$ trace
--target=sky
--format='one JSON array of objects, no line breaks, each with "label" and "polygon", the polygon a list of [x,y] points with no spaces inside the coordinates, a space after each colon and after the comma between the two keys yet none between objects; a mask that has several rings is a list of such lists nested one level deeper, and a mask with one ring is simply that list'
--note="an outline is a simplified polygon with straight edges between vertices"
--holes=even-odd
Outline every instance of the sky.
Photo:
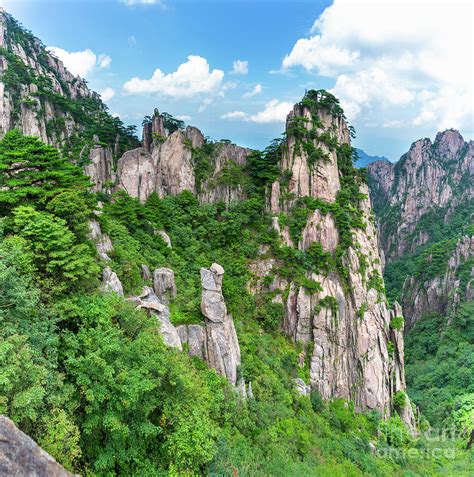
[{"label": "sky", "polygon": [[434,137],[437,131],[452,128],[459,129],[466,140],[474,138],[474,1],[376,0],[369,1],[345,0],[0,0],[1,5],[44,43],[74,73],[86,78],[91,88],[99,92],[113,114],[118,115],[124,123],[140,125],[143,117],[158,108],[184,120],[214,139],[229,139],[242,146],[264,148],[284,131],[284,121],[293,104],[301,99],[307,89],[327,89],[339,98],[349,121],[358,133],[353,144],[369,153],[396,160],[419,138]]}]

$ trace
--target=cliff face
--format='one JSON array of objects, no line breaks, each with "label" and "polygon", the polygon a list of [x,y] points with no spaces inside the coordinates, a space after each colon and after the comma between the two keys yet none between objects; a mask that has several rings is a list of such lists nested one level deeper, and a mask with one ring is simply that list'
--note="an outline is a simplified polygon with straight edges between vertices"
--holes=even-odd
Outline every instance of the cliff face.
[{"label": "cliff face", "polygon": [[[282,277],[275,269],[275,263],[263,257],[253,268],[260,277],[273,277],[269,288],[275,294],[274,301],[284,303],[284,331],[296,342],[301,342],[306,346],[305,362],[309,364],[311,387],[325,398],[340,396],[353,400],[358,409],[377,409],[387,415],[393,412],[392,400],[395,392],[405,391],[403,345],[402,332],[390,327],[390,321],[401,313],[397,304],[394,310],[388,310],[386,303],[376,229],[373,221],[367,186],[353,167],[349,129],[334,97],[312,94],[295,106],[287,118],[286,141],[282,146],[280,178],[272,184],[268,206],[275,215],[273,223],[283,242],[292,247],[310,254],[317,253],[317,270],[306,274],[302,280],[292,276]],[[294,233],[294,216],[304,216],[299,234]],[[410,410],[405,418],[409,422],[413,417]]]},{"label": "cliff face", "polygon": [[143,147],[126,152],[118,162],[116,177],[110,176],[111,181],[116,181],[116,188],[124,190],[144,203],[154,191],[160,197],[175,195],[187,190],[197,195],[201,202],[214,202],[223,201],[227,203],[245,198],[245,194],[242,181],[242,170],[251,151],[226,141],[214,143],[205,140],[204,136],[199,129],[188,125],[185,130],[176,129],[171,132],[164,123],[164,117],[156,109],[153,117],[143,127]]},{"label": "cliff face", "polygon": [[378,161],[368,166],[373,204],[376,213],[379,217],[381,245],[385,252],[387,260],[394,260],[407,253],[413,253],[416,248],[430,240],[430,230],[420,222],[422,217],[440,211],[440,219],[445,223],[449,222],[461,205],[470,202],[474,195],[474,141],[466,142],[456,130],[447,130],[437,134],[434,143],[429,139],[424,139],[414,142],[409,151],[395,164]]},{"label": "cliff face", "polygon": [[473,257],[471,224],[474,211],[474,142],[466,142],[456,130],[448,130],[437,134],[435,141],[423,139],[413,143],[409,151],[395,164],[376,162],[368,166],[372,202],[377,215],[380,232],[380,242],[387,263],[386,272],[387,279],[392,289],[392,297],[401,299],[409,327],[422,316],[431,313],[449,314],[461,301],[472,299],[472,267]]}]

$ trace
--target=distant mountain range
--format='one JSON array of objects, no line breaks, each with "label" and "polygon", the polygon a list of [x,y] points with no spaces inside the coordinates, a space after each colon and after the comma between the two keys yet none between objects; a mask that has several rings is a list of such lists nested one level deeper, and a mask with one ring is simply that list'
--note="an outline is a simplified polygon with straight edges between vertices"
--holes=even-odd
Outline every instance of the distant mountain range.
[{"label": "distant mountain range", "polygon": [[356,148],[357,153],[359,157],[359,158],[356,163],[356,167],[358,168],[362,168],[366,167],[370,164],[377,161],[385,161],[390,162],[389,159],[383,156],[373,156],[369,155],[361,149]]}]

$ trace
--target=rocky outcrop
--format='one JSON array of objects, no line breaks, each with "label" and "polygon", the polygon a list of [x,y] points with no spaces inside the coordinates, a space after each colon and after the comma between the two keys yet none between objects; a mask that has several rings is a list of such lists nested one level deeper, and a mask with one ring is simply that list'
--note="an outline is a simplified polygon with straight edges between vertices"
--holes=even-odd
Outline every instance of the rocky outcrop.
[{"label": "rocky outcrop", "polygon": [[[390,327],[391,318],[395,312],[387,308],[383,286],[381,260],[379,253],[377,232],[373,219],[367,186],[347,164],[351,159],[350,132],[335,98],[323,92],[309,92],[301,103],[297,104],[287,118],[286,140],[283,144],[280,165],[280,178],[272,185],[268,200],[268,208],[276,214],[287,216],[297,212],[301,217],[302,198],[309,198],[312,208],[307,213],[298,244],[290,239],[287,227],[281,227],[276,215],[272,224],[284,245],[296,247],[301,252],[314,250],[313,244],[321,244],[320,250],[339,262],[338,270],[330,267],[317,273],[306,273],[305,279],[314,284],[316,291],[310,290],[298,280],[289,281],[278,276],[279,261],[263,255],[253,266],[257,282],[250,285],[254,290],[261,291],[265,282],[274,303],[282,302],[284,307],[283,330],[293,341],[302,343],[307,351],[302,356],[303,363],[309,363],[311,390],[319,392],[324,399],[342,397],[353,401],[358,410],[376,409],[387,417],[394,412],[393,399],[396,392],[405,390],[404,371],[403,338],[401,333],[395,338]],[[352,213],[348,205],[338,199],[339,193],[345,186],[344,195],[349,193],[343,182],[358,185],[359,190],[351,204],[352,210],[360,210],[360,226],[354,225],[350,230],[350,242],[347,237],[347,226],[335,219]],[[307,395],[307,390],[300,382],[302,392]]]},{"label": "rocky outcrop", "polygon": [[[114,170],[112,148],[96,145],[90,149],[88,157],[88,162],[84,167],[85,174],[89,176],[93,184],[92,189],[93,192],[110,192],[112,186],[115,181],[115,174]],[[99,141],[96,136],[96,141]]]},{"label": "rocky outcrop", "polygon": [[245,177],[243,171],[248,156],[251,152],[250,149],[238,146],[229,142],[222,142],[217,144],[213,164],[211,176],[200,185],[198,196],[201,202],[206,203],[215,203],[219,201],[223,201],[229,203],[244,199],[246,196],[244,188]]},{"label": "rocky outcrop", "polygon": [[0,416],[0,476],[50,477],[68,477],[74,475],[67,471],[29,437],[17,428],[13,422],[5,416]]},{"label": "rocky outcrop", "polygon": [[135,297],[130,297],[129,299],[137,304],[137,308],[146,310],[150,315],[156,317],[160,326],[160,332],[166,345],[172,347],[182,350],[182,344],[180,338],[176,329],[170,320],[170,311],[168,306],[162,303],[151,287],[145,286],[139,296]]},{"label": "rocky outcrop", "polygon": [[103,271],[103,278],[101,286],[101,290],[107,292],[112,292],[117,294],[122,297],[124,294],[122,285],[116,273],[112,271],[110,267],[106,267]]},{"label": "rocky outcrop", "polygon": [[168,305],[175,296],[176,298],[177,290],[175,283],[174,273],[171,269],[167,268],[158,268],[153,273],[153,287],[156,294],[161,302]]},{"label": "rocky outcrop", "polygon": [[397,269],[397,274],[406,273],[403,289],[398,291],[405,315],[407,330],[422,316],[430,313],[449,314],[462,301],[470,299],[471,288],[469,280],[462,280],[460,275],[469,276],[469,265],[474,259],[472,241],[467,226],[472,223],[474,208],[474,141],[465,142],[458,131],[452,129],[438,133],[434,141],[422,139],[413,143],[408,153],[404,154],[397,163],[374,162],[368,166],[372,201],[376,212],[380,233],[380,242],[387,265],[387,272]]},{"label": "rocky outcrop", "polygon": [[187,344],[189,354],[207,361],[207,357],[206,336],[205,328],[201,325],[195,325],[192,324],[188,325],[181,325],[176,328],[182,344]]},{"label": "rocky outcrop", "polygon": [[[321,110],[317,117],[313,117],[310,108],[302,103],[297,103],[287,118],[286,124],[287,136],[280,165],[281,170],[287,177],[287,182],[283,187],[281,181],[275,182],[272,187],[270,199],[271,208],[273,212],[291,208],[295,199],[303,197],[310,197],[322,199],[328,201],[334,201],[340,185],[336,150],[331,144],[333,140],[343,143],[350,143],[349,131],[341,115],[331,115],[328,111]],[[299,137],[306,134],[312,138],[303,143]],[[291,197],[294,199],[282,201],[282,197]]]},{"label": "rocky outcrop", "polygon": [[230,383],[235,385],[237,381],[237,372],[241,360],[239,343],[232,318],[227,312],[227,308],[222,293],[222,281],[224,273],[224,269],[219,265],[214,263],[210,269],[201,268],[201,275],[202,293],[201,308],[202,312],[206,319],[205,325],[207,360],[210,366],[215,369],[218,373],[226,377]]},{"label": "rocky outcrop", "polygon": [[89,228],[89,238],[95,243],[97,252],[100,258],[106,261],[110,261],[108,254],[113,251],[113,246],[112,242],[110,238],[107,234],[103,234],[101,230],[99,222],[96,220],[92,220],[88,222]]},{"label": "rocky outcrop", "polygon": [[408,153],[404,154],[396,164],[377,161],[368,166],[372,201],[377,215],[380,228],[380,239],[387,261],[392,261],[408,253],[413,253],[417,248],[430,240],[433,230],[419,225],[422,217],[426,218],[431,214],[434,220],[445,224],[449,222],[454,213],[465,204],[472,203],[474,195],[474,141],[465,142],[457,130],[447,130],[437,134],[434,143],[429,139],[422,139],[413,143]]}]

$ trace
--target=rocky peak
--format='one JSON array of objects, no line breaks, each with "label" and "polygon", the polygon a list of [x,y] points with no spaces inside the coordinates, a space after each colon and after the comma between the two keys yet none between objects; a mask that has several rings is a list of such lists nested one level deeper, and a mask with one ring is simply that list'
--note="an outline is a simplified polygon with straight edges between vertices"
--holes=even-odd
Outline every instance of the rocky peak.
[{"label": "rocky peak", "polygon": [[434,143],[434,145],[436,148],[440,159],[445,160],[455,160],[460,151],[466,144],[464,140],[459,131],[452,129],[445,130],[447,131],[437,133]]}]

